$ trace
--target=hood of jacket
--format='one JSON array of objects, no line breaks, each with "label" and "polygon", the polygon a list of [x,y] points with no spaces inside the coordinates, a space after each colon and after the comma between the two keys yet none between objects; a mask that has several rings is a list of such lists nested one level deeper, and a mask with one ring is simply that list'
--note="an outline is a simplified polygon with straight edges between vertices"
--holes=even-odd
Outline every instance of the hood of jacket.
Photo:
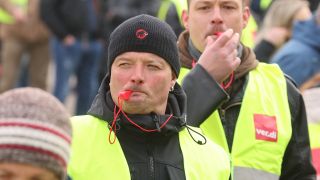
[{"label": "hood of jacket", "polygon": [[[246,74],[251,70],[255,68],[258,64],[258,60],[256,60],[256,57],[252,49],[251,49],[247,47],[243,46],[241,56],[241,62],[240,66],[236,69],[235,74],[235,79],[238,79],[242,77]],[[181,62],[181,66],[190,69],[192,68],[192,61],[193,57],[190,54],[188,43],[189,37],[189,32],[187,31],[183,31],[185,32],[181,33],[178,39],[179,57]]]},{"label": "hood of jacket", "polygon": [[308,20],[304,21],[298,21],[294,24],[292,40],[296,40],[303,43],[309,46],[318,51],[320,51],[320,35],[319,37],[320,31],[320,25],[316,23],[316,20],[314,15],[313,17]]},{"label": "hood of jacket", "polygon": [[[169,93],[168,98],[167,106],[165,115],[161,115],[153,113],[147,114],[126,114],[133,122],[142,127],[146,129],[157,129],[157,131],[152,134],[160,134],[164,135],[175,134],[183,129],[186,125],[186,97],[185,93],[177,82],[174,87],[174,90]],[[95,98],[88,112],[89,115],[92,115],[102,120],[107,121],[110,126],[112,122],[114,117],[114,112],[115,104],[111,97],[110,89],[109,85],[110,79],[108,75],[106,75],[101,84],[98,93]],[[116,124],[118,128],[124,128],[134,132],[145,133],[128,121],[128,119],[121,112],[117,119],[117,123]],[[168,122],[162,129],[158,128],[168,119],[171,114],[173,115]]]}]

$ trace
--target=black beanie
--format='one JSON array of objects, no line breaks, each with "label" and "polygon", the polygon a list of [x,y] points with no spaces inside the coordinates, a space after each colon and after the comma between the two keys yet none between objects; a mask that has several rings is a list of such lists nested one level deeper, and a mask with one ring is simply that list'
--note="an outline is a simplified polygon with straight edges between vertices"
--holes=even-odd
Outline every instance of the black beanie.
[{"label": "black beanie", "polygon": [[155,54],[163,58],[171,67],[176,76],[178,77],[180,69],[180,65],[178,51],[176,42],[177,38],[174,32],[170,26],[166,23],[154,17],[148,15],[142,14],[129,19],[125,21],[121,24],[111,33],[110,37],[110,41],[108,49],[108,72],[111,73],[111,67],[116,57],[121,54],[127,52],[147,52]]}]

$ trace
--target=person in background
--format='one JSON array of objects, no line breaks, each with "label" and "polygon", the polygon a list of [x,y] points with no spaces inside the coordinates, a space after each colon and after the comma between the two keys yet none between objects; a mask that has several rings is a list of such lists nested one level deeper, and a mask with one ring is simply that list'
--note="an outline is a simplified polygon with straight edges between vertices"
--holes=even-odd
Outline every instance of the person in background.
[{"label": "person in background", "polygon": [[92,0],[41,0],[41,16],[43,20],[54,34],[52,41],[52,47],[53,57],[55,61],[55,80],[53,94],[62,102],[64,102],[71,91],[69,80],[74,74],[76,78],[76,88],[75,88],[77,96],[76,105],[74,114],[81,115],[86,114],[86,113],[90,106],[98,89],[98,71],[100,62],[102,58],[102,44],[104,37],[102,30],[103,23],[100,20],[101,16],[100,11],[101,6],[100,1]]},{"label": "person in background", "polygon": [[[270,7],[276,0],[251,0],[250,8],[252,9],[251,14],[256,17],[257,22],[263,22],[265,16]],[[318,5],[320,1],[318,0],[308,0],[310,7],[309,5],[311,12],[314,12],[317,8]],[[287,7],[283,7],[284,9]],[[260,27],[260,24],[259,25]]]},{"label": "person in background", "polygon": [[241,180],[263,179],[267,180],[290,179],[315,179],[315,170],[311,162],[311,154],[306,115],[304,103],[301,95],[291,80],[287,78],[278,66],[258,62],[253,51],[239,42],[242,31],[246,26],[250,15],[249,7],[244,5],[244,0],[188,0],[188,11],[183,11],[183,20],[187,30],[180,35],[178,42],[182,67],[179,79],[184,78],[182,86],[186,93],[188,101],[187,110],[188,123],[193,126],[200,127],[205,135],[225,149],[231,156],[234,179]]},{"label": "person in background", "polygon": [[47,78],[50,60],[49,45],[49,39],[50,35],[49,31],[43,22],[41,21],[39,13],[39,0],[26,0],[14,1],[9,0],[5,1],[0,1],[0,18],[1,26],[0,33],[2,46],[1,48],[2,74],[0,77],[0,93],[16,87],[16,86],[20,72],[20,64],[22,63],[23,55],[28,55],[29,61],[27,66],[28,72],[27,71],[28,79],[27,86],[37,87],[46,90],[47,90]]},{"label": "person in background", "polygon": [[320,136],[320,108],[319,104],[320,100],[320,73],[318,73],[315,75],[303,84],[300,87],[300,91],[302,92],[304,101],[305,103],[308,121],[309,135],[310,139],[310,143],[312,154],[312,161],[317,173],[317,179],[320,179],[320,140],[319,142]]},{"label": "person in background", "polygon": [[254,51],[258,60],[262,62],[270,63],[272,57],[282,46],[284,44],[289,40],[292,35],[292,29],[295,22],[299,21],[303,21],[309,19],[312,15],[309,6],[308,1],[302,0],[277,0],[272,3],[265,16],[264,20],[256,38],[256,44],[254,48]]},{"label": "person in background", "polygon": [[119,179],[126,180],[135,179],[139,180],[144,179],[164,180],[173,179],[182,180],[186,179],[193,180],[205,179],[228,180],[230,175],[230,160],[225,151],[220,147],[208,140],[193,128],[186,125],[187,120],[186,113],[186,98],[184,92],[176,80],[180,71],[180,66],[175,34],[169,25],[154,17],[143,14],[129,19],[122,23],[112,32],[108,49],[108,72],[90,109],[87,116],[77,116],[72,118],[73,132],[71,159],[68,169],[69,179],[80,180],[97,179]]},{"label": "person in background", "polygon": [[297,85],[299,87],[315,75],[320,72],[320,35],[319,37],[320,29],[320,5],[317,10],[314,14],[309,20],[305,21],[297,22],[293,29],[293,33],[292,37],[273,57],[271,61],[273,63],[277,63],[283,71],[293,79]]},{"label": "person in background", "polygon": [[183,24],[181,18],[182,12],[186,7],[187,6],[186,1],[176,0],[160,0],[161,2],[159,6],[159,7],[157,15],[158,18],[165,21],[166,22],[171,26],[177,36],[179,36],[182,31],[184,30]]},{"label": "person in background", "polygon": [[66,168],[68,163],[71,139],[71,125],[67,111],[63,105],[51,94],[38,88],[26,87],[28,88],[18,88],[10,90],[0,94],[0,180],[20,179],[27,180],[64,180],[66,177]]},{"label": "person in background", "polygon": [[310,139],[310,143],[312,154],[312,161],[317,173],[317,179],[320,179],[320,140],[319,142],[320,136],[320,108],[319,104],[320,100],[320,73],[310,80],[308,85],[314,84],[313,85],[309,87],[305,86],[306,89],[301,89],[306,107],[306,109],[308,120],[309,135]]}]

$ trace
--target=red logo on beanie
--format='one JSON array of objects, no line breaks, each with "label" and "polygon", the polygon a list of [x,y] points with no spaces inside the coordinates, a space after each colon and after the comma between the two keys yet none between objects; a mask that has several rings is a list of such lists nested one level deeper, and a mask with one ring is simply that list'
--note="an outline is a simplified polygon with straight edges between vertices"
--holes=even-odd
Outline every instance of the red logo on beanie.
[{"label": "red logo on beanie", "polygon": [[274,116],[270,116],[259,114],[254,114],[254,119],[256,139],[259,140],[263,140],[273,142],[277,142],[278,137],[278,133],[276,121],[276,117]]},{"label": "red logo on beanie", "polygon": [[137,38],[142,40],[143,39],[149,34],[143,29],[138,29],[136,32],[136,36]]}]

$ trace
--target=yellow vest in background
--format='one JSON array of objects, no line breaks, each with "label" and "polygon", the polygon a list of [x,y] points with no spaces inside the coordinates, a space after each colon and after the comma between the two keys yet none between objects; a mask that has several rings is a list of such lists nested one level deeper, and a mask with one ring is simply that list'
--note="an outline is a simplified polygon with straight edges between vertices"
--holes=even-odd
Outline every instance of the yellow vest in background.
[{"label": "yellow vest in background", "polygon": [[[0,8],[0,23],[7,24],[13,24],[15,21],[13,17],[6,11],[4,9]],[[13,4],[22,8],[26,11],[27,10],[28,0],[10,0],[12,3]]]},{"label": "yellow vest in background", "polygon": [[178,13],[179,20],[181,25],[183,25],[181,17],[182,17],[182,11],[185,9],[187,9],[187,0],[162,0],[160,7],[158,11],[157,17],[162,20],[165,20],[169,9],[172,3],[175,5],[177,13]]},{"label": "yellow vest in background", "polygon": [[273,0],[260,0],[260,9],[265,10],[263,11],[267,10],[267,9],[270,5],[272,1]]}]

